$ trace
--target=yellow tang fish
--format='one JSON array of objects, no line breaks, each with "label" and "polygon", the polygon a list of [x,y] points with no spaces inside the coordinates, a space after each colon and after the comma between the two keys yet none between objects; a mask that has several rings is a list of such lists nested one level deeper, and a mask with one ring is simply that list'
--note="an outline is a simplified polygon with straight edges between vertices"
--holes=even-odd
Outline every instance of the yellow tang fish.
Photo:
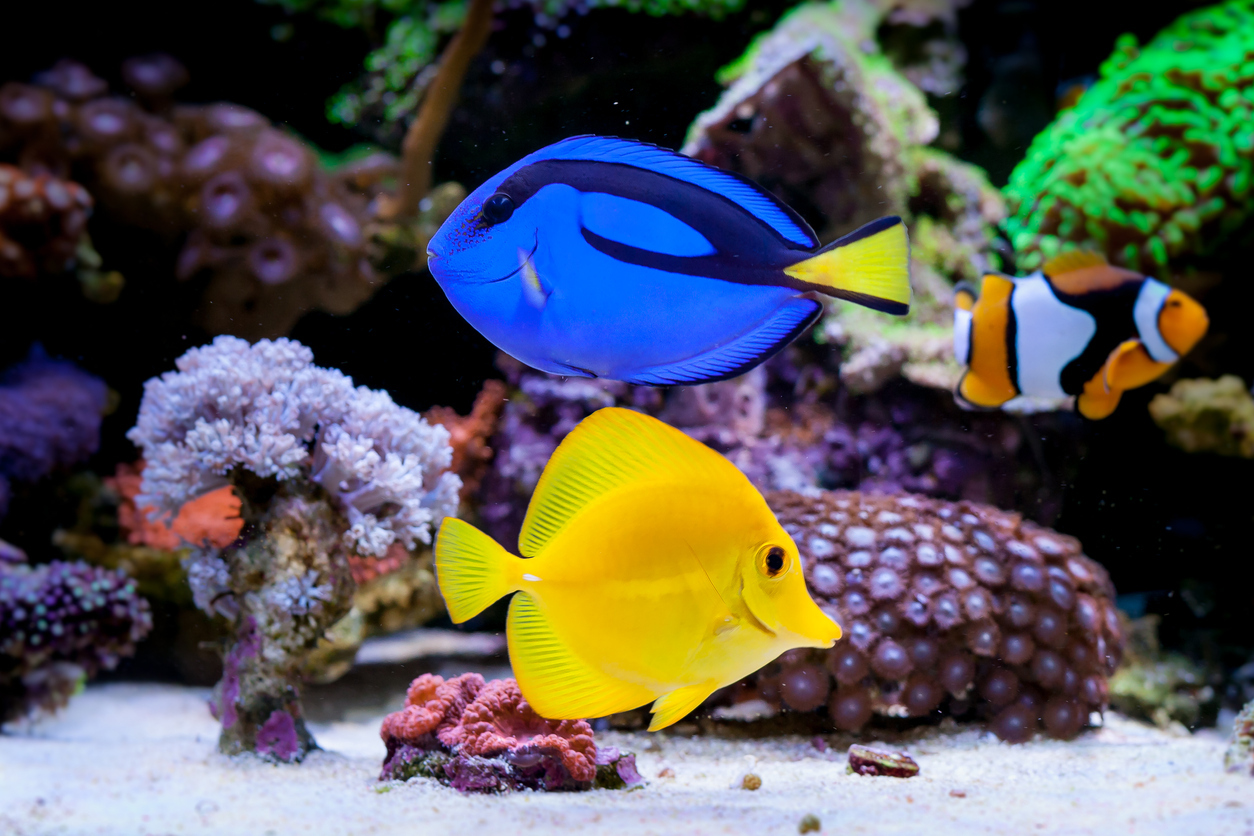
[{"label": "yellow tang fish", "polygon": [[453,622],[461,623],[513,592],[506,626],[510,659],[523,695],[540,715],[554,719],[595,718],[653,702],[650,731],[667,727],[691,712],[716,689],[741,679],[792,647],[831,647],[842,629],[813,602],[806,589],[797,547],[752,484],[722,455],[654,418],[622,408],[605,408],[584,419],[560,444],[539,480],[520,534],[518,559],[465,521],[445,517],[434,549],[438,582]]}]

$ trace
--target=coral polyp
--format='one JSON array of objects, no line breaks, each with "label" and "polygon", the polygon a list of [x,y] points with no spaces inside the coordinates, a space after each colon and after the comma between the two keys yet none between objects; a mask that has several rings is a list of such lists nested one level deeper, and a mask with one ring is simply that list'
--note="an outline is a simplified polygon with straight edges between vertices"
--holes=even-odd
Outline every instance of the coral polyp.
[{"label": "coral polyp", "polygon": [[231,621],[235,636],[215,698],[215,709],[222,722],[221,748],[227,752],[253,751],[282,760],[299,760],[313,744],[302,717],[296,680],[305,655],[331,624],[348,611],[354,588],[353,558],[383,558],[395,544],[408,549],[427,542],[444,515],[455,512],[461,480],[446,471],[452,456],[446,429],[429,426],[418,414],[396,405],[386,393],[356,386],[340,372],[312,366],[312,351],[287,339],[251,345],[237,338],[220,337],[211,345],[191,350],[176,362],[179,370],[148,381],[137,424],[128,435],[142,450],[147,463],[135,505],[170,518],[195,499],[230,484],[239,498],[244,535],[226,545],[201,542],[184,563],[197,607]]},{"label": "coral polyp", "polygon": [[797,543],[803,557],[808,585],[817,602],[844,627],[845,638],[826,654],[791,650],[772,669],[757,675],[755,686],[739,698],[761,695],[799,712],[815,710],[831,690],[826,709],[835,727],[853,732],[868,724],[874,715],[928,717],[940,712],[985,719],[994,733],[1011,742],[1022,742],[1041,729],[1055,737],[1070,738],[1088,723],[1089,712],[1105,710],[1108,697],[1107,681],[1122,657],[1123,637],[1113,602],[1114,591],[1104,569],[1081,553],[1078,542],[1009,513],[970,502],[953,503],[916,495],[877,495],[836,491],[804,495],[787,491],[767,494],[768,502]]}]

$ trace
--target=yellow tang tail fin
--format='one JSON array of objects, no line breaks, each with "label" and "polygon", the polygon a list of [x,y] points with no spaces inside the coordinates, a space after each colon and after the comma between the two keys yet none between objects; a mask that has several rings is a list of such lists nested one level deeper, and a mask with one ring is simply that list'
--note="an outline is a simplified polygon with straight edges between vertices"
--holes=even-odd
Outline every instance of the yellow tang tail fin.
[{"label": "yellow tang tail fin", "polygon": [[517,589],[520,569],[514,565],[519,559],[510,554],[490,537],[469,524],[457,518],[446,517],[440,526],[434,550],[437,582],[453,623],[463,623],[478,614],[501,598]]},{"label": "yellow tang tail fin", "polygon": [[801,283],[800,289],[813,290],[888,313],[902,315],[908,312],[911,298],[909,267],[910,255],[908,235],[901,217],[891,216],[871,222],[830,244],[809,258],[784,269],[785,274]]}]

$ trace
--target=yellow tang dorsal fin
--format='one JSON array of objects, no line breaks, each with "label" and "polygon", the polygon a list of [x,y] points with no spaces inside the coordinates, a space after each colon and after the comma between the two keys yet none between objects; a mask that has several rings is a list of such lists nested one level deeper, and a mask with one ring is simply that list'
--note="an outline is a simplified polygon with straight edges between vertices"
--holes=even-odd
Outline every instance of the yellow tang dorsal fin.
[{"label": "yellow tang dorsal fin", "polygon": [[509,659],[523,695],[540,716],[551,719],[578,719],[600,717],[638,707],[654,699],[655,693],[641,685],[613,678],[589,665],[574,654],[553,629],[540,605],[527,592],[519,592],[512,599],[507,620]]},{"label": "yellow tang dorsal fin", "polygon": [[1061,254],[1045,262],[1041,269],[1048,276],[1054,276],[1081,269],[1108,265],[1106,258],[1099,253],[1087,250],[1073,250]]},{"label": "yellow tang dorsal fin", "polygon": [[707,486],[718,481],[740,480],[748,490],[754,490],[745,476],[724,457],[680,431],[652,417],[623,408],[611,407],[597,411],[573,429],[558,447],[545,468],[531,499],[518,543],[522,556],[534,557],[575,515],[599,498],[623,486],[640,481]]}]

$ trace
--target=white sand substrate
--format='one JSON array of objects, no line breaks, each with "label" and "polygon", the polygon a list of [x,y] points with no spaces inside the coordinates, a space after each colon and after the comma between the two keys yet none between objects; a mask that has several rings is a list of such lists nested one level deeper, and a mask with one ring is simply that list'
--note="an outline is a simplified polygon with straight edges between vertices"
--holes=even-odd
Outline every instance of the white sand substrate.
[{"label": "white sand substrate", "polygon": [[[91,687],[58,716],[10,728],[0,739],[0,834],[153,834],[275,834],[432,834],[504,836],[517,833],[732,834],[795,834],[804,815],[820,818],[823,834],[1161,834],[1211,836],[1254,833],[1254,779],[1222,772],[1223,738],[1216,732],[1174,736],[1119,717],[1069,743],[1042,739],[1012,747],[974,729],[929,732],[888,742],[916,757],[922,774],[907,780],[846,774],[843,746],[820,751],[808,737],[751,740],[600,732],[599,741],[637,753],[640,771],[649,781],[643,789],[565,794],[517,793],[504,796],[465,796],[428,780],[382,784],[376,781],[383,752],[377,720],[313,726],[323,750],[298,765],[273,765],[252,757],[229,758],[216,753],[217,726],[205,708],[206,690],[164,685],[109,684]],[[749,769],[762,779],[757,792],[738,788]],[[657,777],[667,767],[675,777]]]}]

